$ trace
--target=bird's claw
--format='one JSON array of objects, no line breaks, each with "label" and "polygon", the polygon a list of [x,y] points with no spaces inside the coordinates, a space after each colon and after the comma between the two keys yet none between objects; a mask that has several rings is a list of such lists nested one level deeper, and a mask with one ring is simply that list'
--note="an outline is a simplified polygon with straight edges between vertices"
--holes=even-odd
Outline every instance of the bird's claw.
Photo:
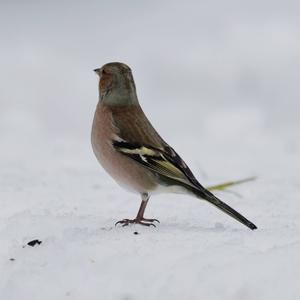
[{"label": "bird's claw", "polygon": [[115,223],[115,227],[116,226],[119,224],[123,225],[121,226],[123,227],[128,226],[130,224],[139,224],[145,226],[151,226],[156,227],[156,225],[152,223],[155,222],[161,223],[156,219],[147,219],[144,218],[140,219],[132,219],[134,220],[128,219],[124,219],[119,221]]},{"label": "bird's claw", "polygon": [[155,222],[159,223],[161,222],[157,219],[149,219],[143,218],[142,221],[150,222],[151,223]]}]

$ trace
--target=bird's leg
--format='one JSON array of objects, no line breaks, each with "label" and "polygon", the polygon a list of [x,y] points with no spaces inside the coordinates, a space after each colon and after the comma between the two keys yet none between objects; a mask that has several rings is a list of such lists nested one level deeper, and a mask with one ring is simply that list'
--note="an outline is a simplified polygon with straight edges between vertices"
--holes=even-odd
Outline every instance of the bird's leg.
[{"label": "bird's leg", "polygon": [[[154,222],[158,222],[159,224],[159,220],[155,219],[148,219],[144,218],[144,214],[149,198],[150,198],[148,194],[147,193],[143,193],[142,196],[142,201],[137,215],[136,220],[138,220],[152,223]],[[154,225],[153,223],[152,225]]]},{"label": "bird's leg", "polygon": [[117,222],[115,225],[120,224],[122,224],[123,227],[128,225],[131,224],[140,224],[146,226],[152,226],[156,227],[154,223],[153,225],[153,222],[158,222],[159,224],[159,220],[155,219],[148,219],[144,218],[144,214],[148,201],[150,197],[149,196],[147,193],[143,193],[142,195],[142,199],[140,207],[137,215],[135,219],[131,220],[129,219],[125,219]]}]

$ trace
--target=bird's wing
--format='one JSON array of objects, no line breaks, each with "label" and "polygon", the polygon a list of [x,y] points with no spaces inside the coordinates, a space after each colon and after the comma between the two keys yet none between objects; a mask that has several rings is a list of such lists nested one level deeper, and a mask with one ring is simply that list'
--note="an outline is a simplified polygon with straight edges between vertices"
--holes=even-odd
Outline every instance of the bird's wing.
[{"label": "bird's wing", "polygon": [[113,141],[113,147],[119,152],[134,160],[161,177],[174,183],[180,184],[186,186],[200,189],[204,188],[200,184],[196,179],[191,171],[185,163],[175,151],[169,146],[165,146],[162,148],[157,148],[150,146],[146,145],[142,145],[118,139]]},{"label": "bird's wing", "polygon": [[129,143],[121,139],[112,141],[114,148],[119,152],[139,163],[159,176],[163,182],[183,186],[194,193],[198,197],[206,200],[230,216],[234,218],[251,229],[256,229],[257,227],[243,216],[216,197],[202,186],[196,179],[188,167],[175,151],[169,146],[160,149],[144,145]]}]

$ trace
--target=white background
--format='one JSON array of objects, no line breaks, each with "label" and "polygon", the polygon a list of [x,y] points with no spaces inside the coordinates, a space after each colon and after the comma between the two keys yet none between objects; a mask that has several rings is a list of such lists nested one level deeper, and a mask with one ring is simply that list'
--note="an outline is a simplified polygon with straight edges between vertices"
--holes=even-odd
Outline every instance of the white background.
[{"label": "white background", "polygon": [[[300,234],[299,194],[300,190],[300,147],[299,136],[300,5],[294,1],[109,1],[0,1],[0,139],[0,299],[6,299],[221,299],[296,299],[299,294]],[[135,217],[140,198],[119,188],[97,163],[90,146],[90,129],[97,98],[97,78],[92,70],[110,61],[120,61],[128,64],[132,69],[142,107],[160,133],[185,159],[201,183],[205,185],[256,175],[257,181],[232,188],[229,192],[217,192],[218,196],[245,215],[259,227],[253,232],[206,204],[185,196],[171,195],[156,196],[150,202],[145,216],[159,218],[161,222],[155,229],[142,227],[114,228],[114,222],[125,217]],[[22,247],[35,237],[43,241],[39,247]]]}]

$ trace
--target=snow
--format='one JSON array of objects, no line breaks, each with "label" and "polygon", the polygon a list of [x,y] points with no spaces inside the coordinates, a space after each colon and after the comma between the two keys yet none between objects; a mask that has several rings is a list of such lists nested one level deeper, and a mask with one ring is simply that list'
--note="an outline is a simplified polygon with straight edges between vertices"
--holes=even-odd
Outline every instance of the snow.
[{"label": "snow", "polygon": [[[300,138],[298,70],[299,54],[299,21],[295,7],[269,5],[268,0],[246,7],[240,7],[227,3],[217,11],[214,4],[200,5],[197,0],[189,6],[178,3],[172,14],[167,15],[171,2],[154,2],[150,5],[132,4],[116,10],[114,0],[103,9],[103,3],[90,1],[89,4],[77,2],[71,7],[66,3],[54,4],[20,3],[2,4],[0,21],[12,26],[0,26],[5,42],[1,45],[0,96],[0,205],[0,300],[67,299],[77,300],[195,299],[222,300],[243,299],[298,299],[300,291]],[[141,105],[159,132],[184,159],[201,183],[205,186],[256,175],[257,180],[215,193],[223,200],[255,223],[259,229],[252,231],[208,204],[189,196],[165,194],[151,197],[145,216],[161,220],[155,229],[135,225],[123,228],[113,226],[119,219],[135,217],[140,203],[139,197],[120,188],[103,170],[94,157],[90,143],[90,127],[97,100],[97,79],[91,70],[107,62],[117,60],[128,63],[133,70]],[[31,248],[26,244],[36,238],[43,242]]]},{"label": "snow", "polygon": [[[160,195],[152,198],[146,211],[146,216],[158,218],[161,222],[156,228],[145,228],[137,225],[124,228],[114,226],[115,221],[127,217],[134,217],[139,205],[139,197],[120,189],[98,165],[94,157],[88,140],[46,140],[35,146],[23,144],[21,153],[6,152],[6,161],[1,163],[0,264],[0,283],[1,299],[138,299],[219,299],[220,295],[225,299],[296,299],[299,292],[299,270],[300,256],[299,165],[298,153],[287,154],[273,140],[272,151],[264,145],[250,147],[250,142],[242,152],[239,147],[225,144],[222,151],[209,149],[220,149],[219,145],[209,137],[193,142],[199,147],[191,149],[187,142],[182,144],[178,135],[178,141],[186,155],[196,175],[206,185],[250,175],[256,170],[257,180],[229,189],[233,192],[217,192],[218,196],[243,213],[258,226],[258,230],[251,231],[209,205],[183,195]],[[35,238],[41,240],[43,244],[32,247],[24,245]],[[201,162],[207,174],[205,179],[193,161]]]}]

